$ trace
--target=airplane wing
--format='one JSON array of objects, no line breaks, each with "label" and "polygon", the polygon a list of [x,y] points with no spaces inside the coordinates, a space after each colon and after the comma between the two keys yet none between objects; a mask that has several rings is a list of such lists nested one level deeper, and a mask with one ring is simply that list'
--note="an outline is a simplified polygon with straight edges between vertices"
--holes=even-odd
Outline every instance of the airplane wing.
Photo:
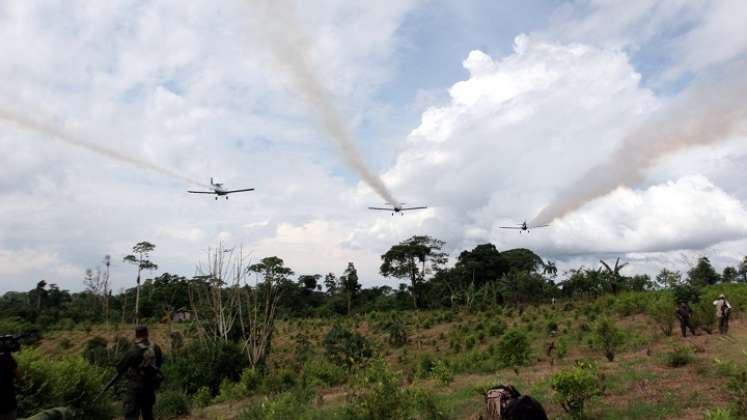
[{"label": "airplane wing", "polygon": [[212,191],[186,191],[189,193],[206,194],[216,194],[216,192]]},{"label": "airplane wing", "polygon": [[521,227],[505,226],[499,226],[499,228],[504,229],[524,229]]},{"label": "airplane wing", "polygon": [[393,211],[395,210],[391,208],[375,207],[368,207],[368,209],[373,210]]},{"label": "airplane wing", "polygon": [[233,190],[225,191],[226,194],[241,192],[254,191],[254,188],[246,188],[248,189],[243,189]]},{"label": "airplane wing", "polygon": [[402,208],[401,211],[419,210],[420,209],[427,209],[427,206],[416,206],[418,207],[414,207]]},{"label": "airplane wing", "polygon": [[548,224],[544,225],[541,225],[531,226],[528,228],[539,228],[551,226]]}]

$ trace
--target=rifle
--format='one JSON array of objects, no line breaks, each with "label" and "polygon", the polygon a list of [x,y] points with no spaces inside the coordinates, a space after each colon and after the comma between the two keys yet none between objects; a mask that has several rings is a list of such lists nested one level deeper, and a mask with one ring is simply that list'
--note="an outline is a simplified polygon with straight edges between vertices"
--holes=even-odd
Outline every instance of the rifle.
[{"label": "rifle", "polygon": [[122,371],[117,373],[105,386],[100,392],[94,399],[93,402],[95,402],[99,400],[118,380],[122,377],[125,371]]}]

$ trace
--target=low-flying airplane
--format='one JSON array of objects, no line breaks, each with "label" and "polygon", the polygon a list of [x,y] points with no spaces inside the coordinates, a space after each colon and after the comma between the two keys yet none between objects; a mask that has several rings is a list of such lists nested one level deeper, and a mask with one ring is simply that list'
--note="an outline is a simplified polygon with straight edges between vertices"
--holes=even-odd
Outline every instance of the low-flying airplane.
[{"label": "low-flying airplane", "polygon": [[228,199],[228,195],[234,193],[252,191],[255,189],[251,188],[232,190],[227,190],[224,188],[222,183],[214,183],[212,176],[210,179],[210,184],[213,190],[214,191],[188,191],[188,193],[203,194],[214,194],[216,195],[215,199],[217,200],[220,196],[225,196],[226,200]]},{"label": "low-flying airplane", "polygon": [[368,209],[372,210],[391,211],[393,216],[395,213],[399,213],[403,215],[405,211],[409,211],[416,210],[425,209],[428,207],[426,206],[404,207],[405,202],[397,205],[393,205],[389,203],[385,204],[392,207],[368,207]]},{"label": "low-flying airplane", "polygon": [[530,229],[546,227],[551,226],[548,224],[544,225],[528,226],[526,221],[525,221],[515,226],[501,226],[498,228],[505,229],[516,229],[520,231],[520,233],[525,231],[530,234]]}]

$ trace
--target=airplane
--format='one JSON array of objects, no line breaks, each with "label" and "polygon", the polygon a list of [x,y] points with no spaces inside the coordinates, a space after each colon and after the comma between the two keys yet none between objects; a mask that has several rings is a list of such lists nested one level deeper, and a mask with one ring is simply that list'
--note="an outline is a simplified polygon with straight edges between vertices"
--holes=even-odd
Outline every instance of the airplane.
[{"label": "airplane", "polygon": [[530,229],[546,227],[550,226],[549,224],[543,225],[532,226],[528,226],[526,221],[525,221],[515,226],[501,226],[498,228],[505,229],[516,229],[520,230],[520,233],[525,232],[530,233]]},{"label": "airplane", "polygon": [[222,183],[214,183],[212,176],[210,179],[210,184],[214,191],[188,191],[188,193],[203,194],[216,194],[215,201],[221,196],[225,196],[226,201],[228,199],[228,195],[234,193],[252,191],[254,190],[254,188],[250,188],[234,190],[227,190],[224,188]]},{"label": "airplane", "polygon": [[368,207],[368,209],[373,210],[391,211],[393,216],[395,213],[399,213],[404,216],[404,212],[413,210],[426,209],[428,206],[403,207],[405,203],[402,203],[397,205],[393,205],[389,203],[384,203],[393,207]]}]

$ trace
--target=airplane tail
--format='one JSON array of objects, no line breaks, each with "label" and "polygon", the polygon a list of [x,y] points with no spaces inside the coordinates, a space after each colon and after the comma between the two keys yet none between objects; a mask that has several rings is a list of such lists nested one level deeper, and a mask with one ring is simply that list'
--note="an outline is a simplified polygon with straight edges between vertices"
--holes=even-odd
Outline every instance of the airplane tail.
[{"label": "airplane tail", "polygon": [[211,177],[210,180],[210,184],[213,185],[214,185],[213,177]]}]

